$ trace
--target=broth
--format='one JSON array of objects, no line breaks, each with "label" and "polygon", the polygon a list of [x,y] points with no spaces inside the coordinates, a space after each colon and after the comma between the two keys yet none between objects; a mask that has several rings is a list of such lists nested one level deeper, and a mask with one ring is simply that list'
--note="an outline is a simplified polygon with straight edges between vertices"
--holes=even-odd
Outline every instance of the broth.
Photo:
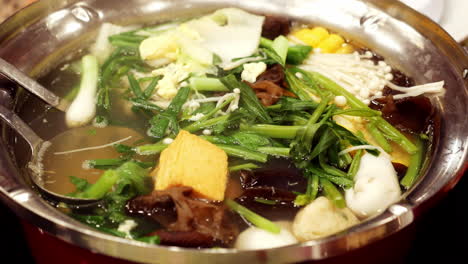
[{"label": "broth", "polygon": [[142,135],[134,130],[129,128],[112,126],[101,128],[89,126],[68,130],[62,133],[50,140],[51,145],[47,150],[43,158],[44,174],[44,187],[49,190],[61,194],[68,194],[75,191],[75,185],[73,185],[68,176],[73,176],[84,179],[91,183],[95,183],[102,173],[102,170],[94,169],[85,163],[90,160],[101,159],[114,159],[119,158],[120,154],[115,151],[111,146],[100,149],[70,153],[66,154],[59,154],[68,151],[99,146],[106,142],[110,143],[130,137],[128,142],[135,142],[144,139]]}]

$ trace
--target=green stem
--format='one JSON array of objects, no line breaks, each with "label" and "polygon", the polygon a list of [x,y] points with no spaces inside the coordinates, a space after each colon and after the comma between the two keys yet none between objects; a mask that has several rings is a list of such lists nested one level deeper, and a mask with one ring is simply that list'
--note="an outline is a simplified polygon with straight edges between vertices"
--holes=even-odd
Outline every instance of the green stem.
[{"label": "green stem", "polygon": [[290,151],[291,150],[290,148],[278,147],[258,147],[257,150],[262,153],[274,156],[287,157],[289,157]]},{"label": "green stem", "polygon": [[200,92],[212,91],[213,92],[229,92],[229,90],[218,78],[200,77],[191,77],[189,81],[190,88],[193,90]]},{"label": "green stem", "polygon": [[366,127],[369,133],[370,133],[372,137],[382,149],[388,153],[391,153],[393,150],[391,146],[385,137],[378,129],[375,124],[375,122],[369,122]]},{"label": "green stem", "polygon": [[[289,46],[287,50],[287,62],[295,65],[299,64],[303,63],[302,62],[308,55],[312,50],[312,47],[303,45],[296,45],[292,46]],[[273,45],[274,43],[272,40],[262,37],[260,41],[260,46],[269,49],[273,49]]]},{"label": "green stem", "polygon": [[312,180],[310,184],[310,189],[308,193],[309,199],[311,201],[315,200],[315,199],[317,196],[319,188],[319,178],[317,175],[314,175],[310,176]]},{"label": "green stem", "polygon": [[401,185],[408,189],[413,186],[413,185],[416,181],[417,180],[422,166],[424,154],[424,144],[422,139],[416,138],[416,143],[418,150],[416,153],[412,154],[409,166],[405,175],[401,181]]},{"label": "green stem", "polygon": [[281,35],[274,39],[272,46],[272,49],[279,55],[282,60],[282,61],[283,66],[286,62],[286,59],[288,54],[289,42],[286,37],[285,37]]},{"label": "green stem", "polygon": [[348,171],[348,178],[353,179],[357,173],[358,169],[359,171],[360,163],[361,159],[364,152],[363,150],[358,150],[355,155],[352,161]]},{"label": "green stem", "polygon": [[228,120],[230,116],[231,115],[224,115],[222,116],[217,117],[201,122],[196,122],[189,125],[182,129],[192,133],[193,133],[202,129],[206,128],[211,127],[217,124]]},{"label": "green stem", "polygon": [[339,177],[347,177],[347,174],[344,172],[332,166],[328,165],[325,161],[325,153],[321,153],[319,156],[319,163],[321,168],[328,174]]},{"label": "green stem", "polygon": [[217,146],[225,151],[227,155],[240,158],[247,160],[251,160],[260,162],[264,163],[267,161],[268,155],[264,154],[265,153],[256,152],[240,146],[230,145],[219,144],[215,145]]},{"label": "green stem", "polygon": [[418,150],[417,146],[413,143],[399,131],[385,120],[381,118],[374,118],[376,122],[377,127],[384,133],[386,137],[390,139],[399,145],[407,152],[410,154],[415,154]]},{"label": "green stem", "polygon": [[244,163],[246,164],[241,164],[233,166],[230,166],[229,169],[230,172],[233,172],[241,170],[248,170],[255,169],[259,168],[259,166],[253,163]]},{"label": "green stem", "polygon": [[80,198],[99,199],[103,197],[112,187],[117,181],[119,177],[115,170],[106,170],[97,181],[83,192],[78,195],[79,199]]},{"label": "green stem", "polygon": [[346,115],[350,116],[369,117],[373,117],[380,116],[383,114],[379,111],[378,111],[370,109],[362,109],[350,108],[352,109],[338,110],[333,112],[333,115]]},{"label": "green stem", "polygon": [[[330,91],[335,95],[339,95],[344,96],[347,100],[349,106],[356,108],[360,108],[369,109],[367,105],[366,105],[345,89],[328,78],[316,72],[308,72],[309,75],[323,88]],[[375,121],[378,128],[390,139],[398,144],[406,151],[410,154],[416,153],[418,149],[412,142],[399,131],[385,120],[381,117],[373,117],[369,120]]]},{"label": "green stem", "polygon": [[221,104],[217,107],[212,110],[202,117],[198,122],[202,122],[207,120],[217,113],[219,111],[232,102],[235,98],[233,95],[232,97],[231,97],[227,99]]},{"label": "green stem", "polygon": [[228,207],[242,216],[257,227],[263,229],[267,231],[275,234],[279,234],[281,230],[281,228],[277,225],[265,218],[257,214],[243,206],[230,199],[226,199],[225,202]]},{"label": "green stem", "polygon": [[142,155],[152,155],[161,153],[161,152],[169,146],[168,144],[163,144],[165,143],[157,142],[159,143],[144,145],[138,146],[133,148],[133,149],[137,154]]},{"label": "green stem", "polygon": [[241,128],[239,128],[243,131],[247,131],[254,132],[260,135],[269,137],[274,138],[289,139],[293,139],[295,138],[297,133],[303,126],[286,126],[272,125],[262,124],[252,125],[250,126],[241,124]]},{"label": "green stem", "polygon": [[324,178],[320,178],[320,183],[322,186],[326,197],[331,201],[339,208],[344,208],[346,207],[346,203],[343,194],[337,189],[335,185],[328,180]]},{"label": "green stem", "polygon": [[87,163],[91,168],[97,168],[97,169],[101,168],[105,168],[122,165],[125,161],[126,160],[120,159],[96,159],[92,160],[88,160]]}]

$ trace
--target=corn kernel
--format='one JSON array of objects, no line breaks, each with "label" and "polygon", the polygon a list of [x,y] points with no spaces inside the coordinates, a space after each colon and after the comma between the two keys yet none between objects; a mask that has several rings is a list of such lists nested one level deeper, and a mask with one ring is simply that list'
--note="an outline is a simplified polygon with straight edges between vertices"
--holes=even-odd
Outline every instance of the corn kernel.
[{"label": "corn kernel", "polygon": [[344,43],[344,39],[339,35],[335,34],[330,34],[326,39],[321,42],[320,43],[317,48],[319,48],[320,49],[322,53],[333,53],[339,49],[342,45]]},{"label": "corn kernel", "polygon": [[316,27],[312,29],[304,28],[306,29],[301,29],[292,34],[292,35],[306,44],[315,48],[316,47],[318,46],[320,42],[327,38],[329,35],[328,31],[325,28],[321,27]]},{"label": "corn kernel", "polygon": [[353,46],[349,44],[346,43],[342,45],[339,49],[334,52],[337,54],[350,54],[354,52],[355,50]]}]

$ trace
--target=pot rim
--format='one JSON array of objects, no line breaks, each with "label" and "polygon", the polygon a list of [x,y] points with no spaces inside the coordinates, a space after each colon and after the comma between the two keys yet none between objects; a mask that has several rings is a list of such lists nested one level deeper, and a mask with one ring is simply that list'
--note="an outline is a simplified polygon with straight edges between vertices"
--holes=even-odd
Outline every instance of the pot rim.
[{"label": "pot rim", "polygon": [[[432,160],[436,157],[444,157],[446,168],[440,168],[442,164],[429,164],[423,177],[408,193],[405,200],[390,207],[381,214],[333,236],[289,246],[264,250],[241,251],[234,249],[189,249],[177,247],[157,246],[116,237],[99,232],[62,214],[47,203],[33,190],[22,182],[20,174],[11,159],[4,142],[0,140],[0,198],[20,216],[30,221],[42,229],[67,242],[110,256],[146,263],[196,261],[227,263],[233,263],[241,261],[258,262],[294,262],[329,258],[372,243],[401,230],[413,222],[418,209],[431,198],[440,192],[445,192],[454,187],[468,167],[467,161],[468,143],[459,140],[468,137],[467,118],[456,128],[456,135],[447,135],[435,142]],[[426,38],[431,40],[439,52],[446,57],[452,68],[451,73],[455,75],[461,93],[457,104],[460,112],[468,113],[468,82],[463,76],[468,70],[468,57],[461,47],[443,30],[436,24],[398,1],[384,0],[351,0],[358,5],[368,2],[370,8],[383,11],[390,15],[397,21],[404,21]],[[26,21],[25,27],[31,26],[52,10],[65,9],[83,5],[92,6],[96,1],[83,1],[69,0],[65,1],[52,0],[37,2],[19,12],[0,25],[0,57],[2,53],[2,45],[22,34],[24,29],[16,27]],[[328,1],[318,0],[311,1],[301,0],[292,1],[282,0],[270,1],[262,0],[257,2],[266,2],[272,4],[279,13],[283,6],[295,8],[308,4],[305,2],[323,3]],[[217,6],[232,5],[252,9],[245,1],[236,1],[232,0],[214,1],[193,1],[202,2]],[[436,168],[439,173],[445,172],[451,174],[442,181],[435,181],[427,175]],[[22,68],[34,75],[40,74],[38,70],[32,67]],[[452,125],[442,120],[442,131]],[[13,63],[13,58],[5,58]],[[166,3],[172,1],[156,1]],[[182,0],[177,2],[192,2]],[[444,106],[441,101],[437,104]],[[460,116],[455,119],[460,121]]]}]

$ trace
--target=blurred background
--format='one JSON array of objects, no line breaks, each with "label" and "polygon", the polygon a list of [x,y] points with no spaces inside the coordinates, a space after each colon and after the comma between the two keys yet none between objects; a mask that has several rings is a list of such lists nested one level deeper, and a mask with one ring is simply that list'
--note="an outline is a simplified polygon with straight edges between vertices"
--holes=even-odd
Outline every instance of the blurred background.
[{"label": "blurred background", "polygon": [[[437,207],[432,209],[413,227],[416,231],[416,237],[409,252],[406,263],[468,263],[468,208],[467,204],[468,178],[464,177],[451,193],[439,203]],[[466,13],[468,9],[468,0],[401,0],[415,9],[425,14],[433,20],[437,22],[459,42],[468,46],[468,17]],[[8,259],[15,260],[14,263],[30,264],[34,263],[24,239],[22,229],[19,221],[9,208],[0,203],[0,221],[2,228],[3,239],[0,239],[1,248],[5,256],[8,254]],[[0,22],[4,21],[9,16],[21,8],[37,0],[0,0]]]}]

